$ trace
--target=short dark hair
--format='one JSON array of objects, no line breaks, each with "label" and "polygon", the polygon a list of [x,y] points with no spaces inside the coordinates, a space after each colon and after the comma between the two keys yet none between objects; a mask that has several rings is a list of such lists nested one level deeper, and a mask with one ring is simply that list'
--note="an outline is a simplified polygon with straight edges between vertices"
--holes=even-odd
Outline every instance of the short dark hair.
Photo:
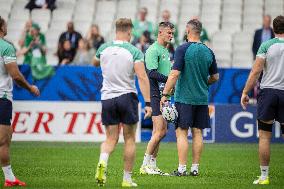
[{"label": "short dark hair", "polygon": [[197,19],[193,19],[191,20],[186,24],[191,27],[191,28],[195,33],[200,34],[202,30],[202,23]]},{"label": "short dark hair", "polygon": [[281,16],[277,16],[273,21],[273,30],[275,34],[284,34],[284,16],[280,15]]},{"label": "short dark hair", "polygon": [[125,32],[134,27],[133,26],[131,19],[125,18],[119,18],[116,22],[116,31],[120,31]]},{"label": "short dark hair", "polygon": [[159,25],[159,29],[161,27],[165,28],[169,27],[170,29],[174,29],[174,24],[173,24],[170,22],[160,22]]},{"label": "short dark hair", "polygon": [[2,32],[2,27],[4,26],[5,22],[4,17],[3,19],[0,15],[0,29]]}]

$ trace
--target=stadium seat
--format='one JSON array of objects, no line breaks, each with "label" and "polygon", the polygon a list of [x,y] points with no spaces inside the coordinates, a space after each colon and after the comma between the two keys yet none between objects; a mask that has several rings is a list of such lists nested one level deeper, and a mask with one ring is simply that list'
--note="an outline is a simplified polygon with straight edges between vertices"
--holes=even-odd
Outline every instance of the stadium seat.
[{"label": "stadium seat", "polygon": [[87,33],[89,30],[92,23],[91,21],[78,21],[76,22],[75,20],[74,25],[75,29],[79,32],[80,32],[83,37],[84,37],[88,34]]},{"label": "stadium seat", "polygon": [[13,2],[13,6],[12,4],[13,8],[19,8],[24,9],[24,8],[28,1],[26,0],[14,0]]},{"label": "stadium seat", "polygon": [[62,21],[67,22],[71,20],[72,20],[73,10],[67,9],[55,9],[52,13],[52,21]]},{"label": "stadium seat", "polygon": [[7,21],[9,17],[9,11],[4,10],[0,9],[1,12],[0,15],[2,17]]},{"label": "stadium seat", "polygon": [[[133,20],[134,20],[137,12],[138,5],[138,1],[126,0],[122,0],[118,1],[118,7],[117,18],[128,17],[132,19]],[[129,7],[133,7],[134,8],[129,8]]]},{"label": "stadium seat", "polygon": [[9,19],[11,20],[8,20],[7,26],[8,32],[12,30],[19,30],[21,32],[25,26],[26,21],[24,20],[15,20]]},{"label": "stadium seat", "polygon": [[5,11],[9,13],[12,7],[12,5],[13,1],[11,0],[5,0],[7,1],[3,0],[0,0],[0,11],[2,16],[3,11]]},{"label": "stadium seat", "polygon": [[250,52],[244,51],[236,51],[233,53],[232,66],[232,67],[237,68],[245,68],[250,69],[252,66],[253,60],[253,56],[251,50]]},{"label": "stadium seat", "polygon": [[61,8],[65,9],[74,10],[75,5],[76,1],[77,0],[57,0],[56,3],[58,9],[63,9]]},{"label": "stadium seat", "polygon": [[49,29],[52,30],[56,30],[63,31],[67,29],[67,21],[56,20],[52,20],[50,24],[50,25]]},{"label": "stadium seat", "polygon": [[76,11],[74,13],[74,19],[73,17],[74,22],[81,22],[79,21],[87,22],[91,22],[93,21],[94,13],[92,10],[88,11],[80,10]]},{"label": "stadium seat", "polygon": [[29,10],[21,8],[22,9],[12,8],[11,13],[10,19],[16,21],[23,20],[21,21],[26,21],[30,18],[30,14]]}]

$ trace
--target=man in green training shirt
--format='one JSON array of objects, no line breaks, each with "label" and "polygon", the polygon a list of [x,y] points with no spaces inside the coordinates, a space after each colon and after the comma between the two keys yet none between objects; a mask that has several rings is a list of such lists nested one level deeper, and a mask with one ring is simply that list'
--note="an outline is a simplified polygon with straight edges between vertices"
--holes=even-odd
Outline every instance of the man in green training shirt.
[{"label": "man in green training shirt", "polygon": [[40,93],[37,87],[28,83],[23,76],[19,70],[16,61],[16,51],[13,45],[9,42],[4,39],[7,33],[7,25],[4,19],[0,18],[0,160],[5,179],[4,187],[21,186],[26,186],[26,183],[21,181],[17,179],[13,173],[12,168],[10,162],[10,147],[13,130],[11,126],[12,112],[12,105],[13,93],[12,95],[13,87],[13,79],[19,86],[24,88],[36,96],[39,96]]},{"label": "man in green training shirt", "polygon": [[171,65],[169,53],[167,46],[171,41],[173,37],[174,31],[174,25],[169,22],[161,22],[159,25],[159,31],[157,39],[155,43],[150,46],[146,52],[145,57],[146,67],[148,71],[148,75],[150,82],[150,88],[151,102],[152,112],[153,130],[151,139],[148,143],[144,158],[143,163],[140,169],[140,174],[149,174],[170,175],[163,172],[157,167],[156,163],[156,159],[159,147],[159,142],[163,139],[167,132],[167,122],[163,118],[161,114],[160,108],[160,104],[161,94],[164,85],[167,80],[167,77],[171,70]]}]

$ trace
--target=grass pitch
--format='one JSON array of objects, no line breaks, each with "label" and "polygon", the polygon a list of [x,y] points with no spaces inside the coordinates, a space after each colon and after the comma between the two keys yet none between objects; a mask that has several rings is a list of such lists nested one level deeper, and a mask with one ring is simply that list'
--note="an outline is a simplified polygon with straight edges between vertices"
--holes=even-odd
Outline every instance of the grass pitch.
[{"label": "grass pitch", "polygon": [[[139,176],[139,168],[143,159],[146,143],[137,144],[137,155],[133,177],[138,184],[140,188],[169,188],[173,189],[178,188],[190,188],[195,189],[210,188],[223,189],[258,188],[284,188],[284,144],[273,144],[270,168],[270,180],[271,184],[268,186],[256,186],[252,185],[253,180],[259,175],[259,170],[257,150],[257,144],[206,144],[204,148],[203,154],[200,166],[200,176],[196,177],[185,177]],[[11,147],[12,165],[14,172],[18,178],[26,182],[28,186],[25,188],[36,189],[79,189],[98,188],[95,182],[95,171],[99,156],[99,143],[75,143],[13,142]],[[122,155],[123,149],[123,145],[119,144],[116,150],[111,156],[109,161],[107,181],[105,188],[119,188],[121,184],[123,171]],[[158,165],[163,171],[172,172],[178,166],[176,144],[174,143],[163,143],[160,148],[158,160]],[[3,175],[0,183],[3,187]],[[191,161],[191,151],[189,154],[189,161]]]}]

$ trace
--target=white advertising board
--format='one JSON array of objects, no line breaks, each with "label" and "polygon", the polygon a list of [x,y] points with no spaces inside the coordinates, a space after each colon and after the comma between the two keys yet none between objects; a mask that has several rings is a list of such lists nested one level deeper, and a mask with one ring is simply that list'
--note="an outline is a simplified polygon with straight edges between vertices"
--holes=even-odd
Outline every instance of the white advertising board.
[{"label": "white advertising board", "polygon": [[[46,102],[42,101],[13,101],[13,114],[12,127],[14,128],[13,141],[55,141],[78,142],[100,142],[105,140],[105,128],[102,124],[101,117],[101,102],[76,102],[50,101]],[[137,128],[136,137],[137,142],[141,142],[141,126],[139,120]],[[119,142],[123,142],[122,129],[121,129]],[[139,105],[139,116],[141,109]]]}]

